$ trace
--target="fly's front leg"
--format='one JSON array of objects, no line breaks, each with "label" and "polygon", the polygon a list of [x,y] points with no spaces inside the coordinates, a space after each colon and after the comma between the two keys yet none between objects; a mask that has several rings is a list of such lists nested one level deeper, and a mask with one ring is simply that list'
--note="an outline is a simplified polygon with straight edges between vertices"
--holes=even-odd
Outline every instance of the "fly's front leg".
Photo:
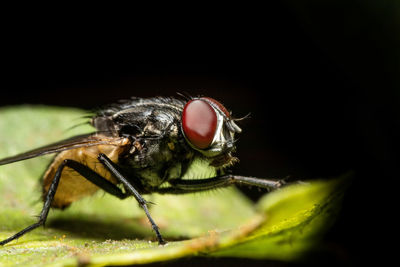
[{"label": "fly's front leg", "polygon": [[181,179],[171,180],[170,183],[172,187],[168,188],[161,188],[156,192],[163,194],[180,194],[197,192],[211,190],[216,188],[225,187],[235,184],[240,185],[245,185],[256,186],[262,188],[271,189],[275,189],[279,188],[286,183],[282,180],[270,180],[252,177],[248,177],[235,175],[224,175],[216,177],[203,179],[197,179],[183,180]]},{"label": "fly's front leg", "polygon": [[124,185],[127,190],[129,194],[133,195],[145,212],[146,215],[148,219],[151,224],[153,230],[155,231],[159,244],[166,244],[159,231],[158,227],[152,218],[150,214],[147,206],[147,202],[139,193],[133,186],[119,171],[117,167],[107,156],[103,154],[99,154],[98,156],[98,160],[110,171],[118,181]]}]

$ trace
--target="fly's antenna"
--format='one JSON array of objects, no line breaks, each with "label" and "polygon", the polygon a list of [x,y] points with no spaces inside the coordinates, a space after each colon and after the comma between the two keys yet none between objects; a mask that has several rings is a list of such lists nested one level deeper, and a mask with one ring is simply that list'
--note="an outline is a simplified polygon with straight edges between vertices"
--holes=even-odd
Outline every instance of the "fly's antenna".
[{"label": "fly's antenna", "polygon": [[250,118],[251,114],[250,111],[249,113],[242,117],[236,118],[232,118],[233,121],[240,121]]}]

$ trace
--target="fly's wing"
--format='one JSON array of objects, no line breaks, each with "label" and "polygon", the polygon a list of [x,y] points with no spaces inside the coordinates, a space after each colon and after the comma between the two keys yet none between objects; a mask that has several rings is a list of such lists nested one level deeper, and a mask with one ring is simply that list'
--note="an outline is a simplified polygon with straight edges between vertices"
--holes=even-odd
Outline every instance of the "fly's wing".
[{"label": "fly's wing", "polygon": [[95,146],[105,144],[114,144],[116,145],[124,139],[121,137],[115,137],[99,136],[93,133],[76,136],[59,142],[58,142],[26,152],[11,157],[0,159],[0,165],[3,165],[32,158],[48,154],[61,152],[62,151],[83,147]]}]

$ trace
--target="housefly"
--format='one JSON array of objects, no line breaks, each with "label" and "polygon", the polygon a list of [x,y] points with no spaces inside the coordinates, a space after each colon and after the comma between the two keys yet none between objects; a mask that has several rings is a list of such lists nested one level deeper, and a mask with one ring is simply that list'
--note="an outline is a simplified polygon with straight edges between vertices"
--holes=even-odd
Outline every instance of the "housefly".
[{"label": "housefly", "polygon": [[[154,193],[167,194],[183,194],[204,191],[236,184],[242,184],[271,189],[280,187],[283,182],[228,174],[224,171],[238,160],[233,155],[235,148],[235,135],[240,133],[241,129],[236,123],[237,119],[233,118],[230,112],[218,101],[209,97],[190,97],[180,98],[170,97],[134,98],[107,106],[97,111],[90,122],[96,130],[94,133],[78,136],[17,155],[0,160],[0,165],[7,164],[51,153],[57,153],[43,176],[43,207],[37,222],[6,239],[0,242],[3,245],[44,224],[47,218],[50,208],[64,209],[72,203],[101,189],[121,199],[133,196],[144,211],[157,237],[159,244],[166,244],[155,221],[151,217],[146,201],[141,195]],[[182,178],[193,162],[198,159],[205,160],[211,168],[215,168],[217,176],[211,178],[187,179]]]}]

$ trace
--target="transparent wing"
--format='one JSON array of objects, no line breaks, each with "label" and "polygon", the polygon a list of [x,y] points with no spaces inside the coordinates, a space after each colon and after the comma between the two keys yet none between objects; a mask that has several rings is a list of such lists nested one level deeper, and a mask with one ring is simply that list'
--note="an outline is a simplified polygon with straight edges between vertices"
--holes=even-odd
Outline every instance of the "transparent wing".
[{"label": "transparent wing", "polygon": [[124,138],[120,137],[115,137],[99,136],[94,133],[77,136],[64,140],[51,144],[29,151],[9,157],[0,160],[0,165],[3,165],[32,158],[48,154],[61,152],[62,151],[83,147],[95,146],[105,144],[113,144],[117,145]]}]

